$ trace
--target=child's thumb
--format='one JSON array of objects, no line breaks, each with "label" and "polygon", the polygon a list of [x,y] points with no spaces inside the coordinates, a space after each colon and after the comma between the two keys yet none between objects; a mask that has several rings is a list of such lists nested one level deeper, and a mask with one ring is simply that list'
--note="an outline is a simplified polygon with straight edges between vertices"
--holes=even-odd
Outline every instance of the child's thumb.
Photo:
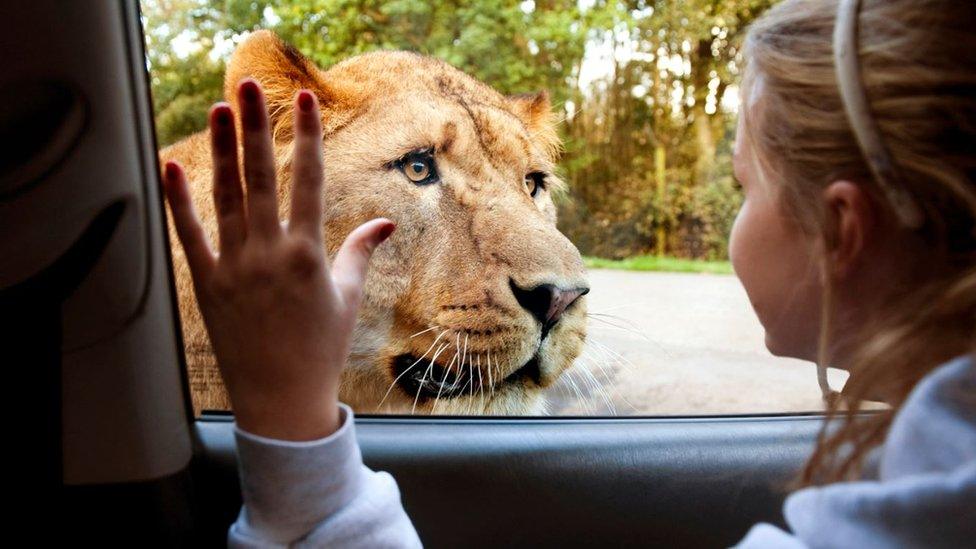
[{"label": "child's thumb", "polygon": [[347,237],[340,248],[333,263],[332,272],[334,280],[348,305],[358,307],[362,295],[362,291],[368,269],[369,261],[376,247],[389,237],[396,227],[394,223],[388,219],[378,218],[365,223],[353,230]]}]

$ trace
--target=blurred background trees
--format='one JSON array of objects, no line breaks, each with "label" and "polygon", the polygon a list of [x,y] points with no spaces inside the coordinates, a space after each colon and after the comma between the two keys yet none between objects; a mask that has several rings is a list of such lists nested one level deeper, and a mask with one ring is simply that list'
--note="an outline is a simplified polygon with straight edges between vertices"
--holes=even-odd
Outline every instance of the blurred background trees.
[{"label": "blurred background trees", "polygon": [[727,256],[727,235],[741,199],[731,176],[731,148],[738,105],[737,83],[742,63],[739,45],[745,27],[776,0],[647,0],[624,2],[597,0],[491,0],[418,2],[413,0],[143,0],[143,15],[157,129],[162,146],[204,128],[208,106],[221,98],[224,62],[247,31],[269,27],[324,68],[353,55],[379,49],[406,49],[439,57],[507,94],[548,90],[564,120],[561,130],[567,147],[561,166],[570,191],[559,199],[560,227],[585,254],[616,258],[648,253],[719,260]]}]

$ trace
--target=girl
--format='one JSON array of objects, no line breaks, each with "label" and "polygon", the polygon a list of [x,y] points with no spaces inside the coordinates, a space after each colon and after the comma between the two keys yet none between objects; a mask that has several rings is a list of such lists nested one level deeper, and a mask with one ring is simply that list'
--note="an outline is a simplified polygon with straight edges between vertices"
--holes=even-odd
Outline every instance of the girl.
[{"label": "girl", "polygon": [[[734,164],[746,197],[731,234],[732,263],[766,332],[769,351],[848,369],[850,376],[842,394],[827,393],[830,421],[798,481],[803,488],[788,497],[784,511],[791,533],[758,524],[740,544],[746,547],[860,546],[964,546],[976,539],[976,369],[972,357],[976,324],[976,52],[976,5],[964,0],[784,0],[753,25],[745,44],[747,61]],[[228,537],[233,546],[418,546],[420,542],[402,508],[394,480],[362,466],[350,409],[337,402],[337,383],[348,349],[370,254],[394,230],[390,220],[374,220],[352,231],[329,267],[323,246],[321,123],[315,96],[303,91],[296,97],[292,213],[286,229],[278,222],[275,174],[264,98],[253,80],[239,86],[246,194],[241,189],[233,115],[226,104],[215,106],[210,118],[221,253],[212,253],[192,210],[182,170],[175,164],[165,166],[165,190],[193,273],[197,295],[235,411],[244,506]],[[854,420],[864,400],[884,400],[887,410]]]}]

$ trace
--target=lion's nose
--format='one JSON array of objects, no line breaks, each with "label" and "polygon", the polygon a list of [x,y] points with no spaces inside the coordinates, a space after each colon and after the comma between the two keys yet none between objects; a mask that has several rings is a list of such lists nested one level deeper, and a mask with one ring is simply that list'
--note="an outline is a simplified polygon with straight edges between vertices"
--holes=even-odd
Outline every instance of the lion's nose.
[{"label": "lion's nose", "polygon": [[559,288],[552,284],[541,284],[525,290],[510,279],[510,287],[519,304],[528,311],[542,324],[544,333],[556,324],[566,309],[581,296],[589,292],[589,287],[566,289]]}]

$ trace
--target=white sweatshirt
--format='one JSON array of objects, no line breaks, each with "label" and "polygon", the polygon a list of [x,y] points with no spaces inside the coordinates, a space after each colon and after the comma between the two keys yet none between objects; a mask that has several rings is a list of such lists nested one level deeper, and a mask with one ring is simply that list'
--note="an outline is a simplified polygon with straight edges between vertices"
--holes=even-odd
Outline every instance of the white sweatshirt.
[{"label": "white sweatshirt", "polygon": [[[787,497],[783,513],[792,533],[767,524],[757,524],[739,544],[740,548],[895,547],[976,547],[976,366],[968,356],[946,363],[929,374],[915,388],[894,421],[885,444],[880,448],[877,478],[800,490]],[[352,410],[341,404],[341,428],[335,433],[321,440],[297,443],[259,437],[235,427],[244,506],[228,533],[229,547],[421,547],[421,543],[402,506],[396,483],[390,475],[371,471],[363,464],[355,436]]]}]

